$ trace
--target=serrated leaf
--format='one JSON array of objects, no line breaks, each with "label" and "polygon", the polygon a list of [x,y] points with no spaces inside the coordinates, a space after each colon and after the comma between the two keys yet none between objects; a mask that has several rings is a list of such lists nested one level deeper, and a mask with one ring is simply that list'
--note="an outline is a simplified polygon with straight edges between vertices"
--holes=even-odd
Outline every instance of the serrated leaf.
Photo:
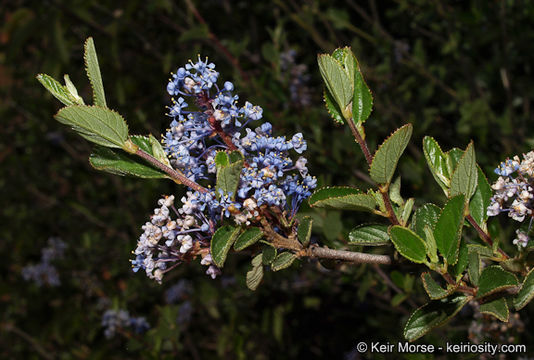
[{"label": "serrated leaf", "polygon": [[369,117],[372,111],[373,103],[373,99],[372,94],[363,77],[359,65],[354,74],[354,86],[352,104],[352,115],[353,121],[357,124],[361,124],[365,122]]},{"label": "serrated leaf", "polygon": [[479,287],[477,295],[477,298],[479,298],[490,295],[496,292],[511,288],[512,288],[518,285],[518,281],[515,275],[511,273],[506,271],[497,265],[493,265],[485,268],[482,272],[479,279]]},{"label": "serrated leaf", "polygon": [[293,253],[289,252],[285,252],[278,254],[274,260],[271,265],[272,270],[275,271],[279,271],[287,268],[292,265],[292,263],[296,260],[296,256]]},{"label": "serrated leaf", "polygon": [[216,266],[222,268],[226,259],[228,253],[233,244],[237,238],[241,229],[236,227],[226,225],[219,228],[214,234],[211,240],[210,250],[213,261]]},{"label": "serrated leaf", "polygon": [[252,245],[261,239],[263,233],[261,229],[256,227],[252,227],[247,229],[239,236],[234,245],[234,250],[240,251]]},{"label": "serrated leaf", "polygon": [[325,208],[347,210],[372,211],[376,208],[376,202],[374,196],[366,194],[355,188],[345,187],[328,187],[317,190],[309,199],[309,203],[311,207]]},{"label": "serrated leaf", "polygon": [[425,272],[421,274],[421,278],[423,283],[424,288],[431,300],[437,300],[442,299],[448,296],[455,291],[455,287],[450,286],[452,287],[444,289],[434,280],[429,272]]},{"label": "serrated leaf", "polygon": [[449,265],[454,265],[457,261],[460,242],[464,218],[465,196],[461,194],[452,198],[446,203],[434,228],[434,236],[438,250]]},{"label": "serrated leaf", "polygon": [[471,300],[471,297],[457,294],[444,299],[432,301],[416,310],[409,319],[404,329],[404,336],[409,341],[414,341],[427,333],[436,327],[443,325],[458,313],[462,309],[465,304]]},{"label": "serrated leaf", "polygon": [[313,220],[314,219],[309,216],[304,216],[300,221],[300,223],[297,230],[297,236],[299,240],[304,247],[307,247],[310,241],[311,234],[312,230]]},{"label": "serrated leaf", "polygon": [[228,158],[230,163],[234,163],[245,160],[243,155],[240,151],[236,150],[237,151],[233,151],[228,154]]},{"label": "serrated leaf", "polygon": [[72,105],[61,109],[55,116],[56,120],[66,125],[70,126],[83,137],[90,141],[106,147],[122,148],[128,138],[128,128],[126,123],[122,117],[114,111],[109,109],[94,106],[78,105]]},{"label": "serrated leaf", "polygon": [[389,229],[389,235],[395,247],[400,254],[413,262],[420,263],[424,263],[426,259],[427,248],[425,242],[415,233],[409,229],[401,226],[396,225]]},{"label": "serrated leaf", "polygon": [[216,189],[217,197],[221,189],[224,194],[231,194],[232,201],[235,198],[240,178],[240,175],[243,168],[244,161],[242,160],[232,163],[227,166],[220,167],[217,169],[216,184]]},{"label": "serrated leaf", "polygon": [[349,243],[353,245],[378,246],[390,244],[390,238],[388,232],[388,226],[379,224],[363,224],[365,225],[360,225],[353,229],[349,234]]},{"label": "serrated leaf", "polygon": [[262,254],[259,254],[253,258],[252,263],[252,269],[246,273],[246,285],[250,290],[255,291],[261,282],[263,277]]},{"label": "serrated leaf", "polygon": [[326,108],[331,117],[333,118],[336,123],[343,124],[344,122],[344,118],[341,111],[335,101],[332,95],[327,89],[324,90],[324,94],[323,96]]},{"label": "serrated leaf", "polygon": [[466,149],[464,154],[460,159],[451,177],[450,195],[455,196],[459,194],[465,194],[465,200],[467,203],[474,193],[477,185],[477,167],[474,146],[472,142],[471,142]]},{"label": "serrated leaf", "polygon": [[158,160],[169,167],[173,168],[172,167],[168,158],[160,142],[151,134],[150,133],[149,138],[149,139],[151,147],[151,154]]},{"label": "serrated leaf", "polygon": [[509,309],[505,298],[500,298],[487,303],[485,303],[480,305],[480,312],[485,314],[489,314],[504,322],[508,322],[509,316]]},{"label": "serrated leaf", "polygon": [[474,251],[478,253],[481,256],[492,258],[494,256],[493,251],[491,248],[481,245],[475,244],[468,244],[468,246],[469,252]]},{"label": "serrated leaf", "polygon": [[466,243],[465,240],[461,240],[461,241],[458,254],[458,259],[456,263],[451,269],[451,274],[457,277],[460,277],[461,275],[467,267],[469,259],[468,256],[468,248]]},{"label": "serrated leaf", "polygon": [[370,175],[373,180],[379,184],[389,184],[394,173],[398,162],[410,139],[413,129],[411,124],[406,124],[397,130],[382,143],[376,152],[373,158],[370,169]]},{"label": "serrated leaf", "polygon": [[59,83],[59,82],[50,76],[45,74],[39,74],[36,78],[54,97],[67,106],[76,104],[76,99],[72,96],[67,88]]},{"label": "serrated leaf", "polygon": [[469,261],[468,268],[468,272],[470,281],[474,286],[478,286],[479,282],[481,264],[480,260],[480,256],[478,252],[476,251],[469,251],[468,255]]},{"label": "serrated leaf", "polygon": [[389,189],[389,193],[390,199],[393,203],[399,206],[400,206],[404,205],[404,200],[401,195],[400,191],[401,187],[401,177],[399,176],[391,185]]},{"label": "serrated leaf", "polygon": [[331,56],[326,54],[318,55],[318,61],[320,72],[329,92],[330,92],[342,111],[345,109],[352,99],[353,91],[350,78],[347,73],[343,68],[340,62],[336,60]]},{"label": "serrated leaf", "polygon": [[140,158],[134,157],[123,152],[114,150],[100,146],[96,146],[89,158],[90,163],[95,169],[122,176],[126,175],[144,178],[165,178],[166,174],[158,170],[143,162]]},{"label": "serrated leaf", "polygon": [[447,161],[447,156],[441,149],[439,145],[435,139],[431,137],[427,136],[423,139],[423,151],[429,168],[438,185],[442,188],[446,195],[448,195],[450,183],[450,174],[448,170]]},{"label": "serrated leaf", "polygon": [[218,151],[215,156],[214,159],[215,165],[218,167],[224,167],[229,165],[230,164],[230,160],[228,154],[224,151]]},{"label": "serrated leaf", "polygon": [[441,211],[439,207],[431,203],[427,203],[422,206],[415,211],[414,216],[412,222],[412,229],[421,237],[425,239],[426,235],[424,230],[425,226],[429,226],[433,231],[436,224],[439,218]]},{"label": "serrated leaf", "polygon": [[524,279],[520,289],[515,297],[513,301],[514,307],[518,310],[520,310],[526,306],[534,297],[534,268],[529,271],[529,272]]},{"label": "serrated leaf", "polygon": [[401,210],[400,213],[399,220],[403,225],[407,224],[409,219],[412,212],[415,200],[414,198],[409,198],[405,203],[399,210]]},{"label": "serrated leaf", "polygon": [[91,84],[93,91],[93,95],[94,105],[96,105],[105,108],[107,107],[105,96],[104,88],[97,56],[95,46],[92,37],[89,37],[85,43],[84,50],[85,48],[84,57],[87,74]]},{"label": "serrated leaf", "polygon": [[457,166],[459,161],[464,154],[464,151],[460,149],[456,148],[453,148],[447,152],[446,153],[447,168],[450,175],[451,177],[454,172]]},{"label": "serrated leaf", "polygon": [[493,194],[490,186],[485,175],[479,166],[477,166],[477,170],[478,174],[477,179],[477,186],[475,191],[469,203],[469,210],[470,214],[473,218],[477,224],[484,228],[485,227],[485,223],[488,217],[487,214],[487,209],[490,204],[490,199]]}]

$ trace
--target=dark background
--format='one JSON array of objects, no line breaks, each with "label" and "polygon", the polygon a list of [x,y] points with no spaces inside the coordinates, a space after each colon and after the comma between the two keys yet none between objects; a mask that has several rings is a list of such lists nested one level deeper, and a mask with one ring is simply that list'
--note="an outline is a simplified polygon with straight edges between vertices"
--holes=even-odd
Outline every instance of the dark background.
[{"label": "dark background", "polygon": [[[196,1],[16,1],[0,1],[0,252],[0,358],[30,359],[43,357],[67,359],[152,358],[230,359],[359,358],[353,350],[358,341],[402,339],[402,326],[414,308],[427,302],[418,278],[420,268],[383,268],[402,295],[382,280],[374,267],[304,262],[280,273],[268,273],[257,292],[250,292],[243,283],[250,259],[243,255],[231,256],[222,277],[212,281],[197,263],[176,269],[161,286],[130,269],[131,252],[160,195],[183,193],[171,182],[121,178],[94,170],[88,163],[91,145],[52,119],[60,104],[34,79],[37,73],[47,73],[59,79],[67,72],[85,100],[90,99],[90,89],[83,67],[83,41],[90,35],[95,40],[109,106],[125,116],[133,133],[161,134],[169,124],[165,106],[171,103],[165,89],[170,73],[198,54],[215,62],[223,80],[233,81],[242,100],[264,107],[264,119],[273,123],[276,134],[303,133],[308,142],[307,158],[311,173],[317,176],[320,184],[366,186],[365,161],[346,128],[333,124],[322,104],[322,86],[316,62],[316,53],[329,52],[339,46],[351,45],[374,96],[375,108],[365,127],[371,149],[396,128],[409,121],[415,126],[412,142],[400,164],[404,197],[415,196],[417,205],[430,200],[442,205],[444,196],[427,169],[420,145],[423,135],[433,135],[445,150],[475,141],[478,161],[491,180],[496,179],[491,169],[508,156],[528,151],[534,143],[533,115],[534,5],[532,1],[440,1],[412,0],[384,1],[277,1],[269,2],[216,0]],[[62,280],[60,287],[38,286],[21,278],[22,267],[39,262],[40,252],[52,235],[68,243],[65,258],[54,263]],[[343,246],[351,228],[371,219],[358,213],[315,212],[314,240],[330,246]],[[152,327],[144,336],[126,330],[107,340],[100,323],[103,312],[111,308],[125,308],[134,316],[145,316]],[[419,341],[443,345],[444,339],[467,342],[473,317],[469,306],[455,320]],[[489,319],[474,319],[487,330],[476,336],[494,342],[533,344],[531,335],[516,324],[502,329]],[[193,290],[173,305],[165,303],[165,291],[181,279],[187,280]],[[492,228],[506,249],[512,251],[513,228],[492,219]],[[295,64],[287,69],[280,61],[289,50],[295,50]],[[522,311],[520,324],[529,329],[531,306]],[[193,309],[189,321],[175,319],[186,312],[184,305]]]}]

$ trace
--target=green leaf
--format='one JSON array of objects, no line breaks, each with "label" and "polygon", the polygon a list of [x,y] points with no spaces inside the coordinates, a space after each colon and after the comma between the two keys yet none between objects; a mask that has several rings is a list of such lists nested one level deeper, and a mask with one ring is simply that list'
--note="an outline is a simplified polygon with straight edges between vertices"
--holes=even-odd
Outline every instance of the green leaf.
[{"label": "green leaf", "polygon": [[275,248],[270,245],[268,245],[263,248],[262,253],[262,259],[263,265],[267,265],[271,264],[274,260],[277,254],[277,252]]},{"label": "green leaf", "polygon": [[513,303],[516,310],[520,310],[526,306],[534,297],[534,267],[527,275],[524,280],[519,291],[515,297]]},{"label": "green leaf", "polygon": [[313,222],[313,218],[309,216],[304,216],[300,221],[300,223],[297,230],[297,236],[299,240],[304,247],[307,247],[310,241],[311,234]]},{"label": "green leaf", "polygon": [[391,185],[389,191],[390,200],[395,204],[399,206],[403,206],[405,202],[401,195],[400,191],[401,187],[401,177],[399,176]]},{"label": "green leaf", "polygon": [[90,141],[106,147],[123,148],[123,146],[128,139],[128,128],[126,123],[122,117],[114,111],[109,109],[94,106],[78,105],[72,105],[61,109],[55,116],[56,120],[66,125],[70,126],[83,137]]},{"label": "green leaf", "polygon": [[404,336],[409,341],[414,341],[427,333],[436,327],[443,325],[457,314],[462,309],[465,304],[471,300],[471,297],[457,294],[444,299],[432,301],[416,310],[409,319],[404,329]]},{"label": "green leaf", "polygon": [[287,268],[292,265],[293,262],[295,261],[296,257],[293,253],[289,252],[284,252],[279,254],[278,254],[276,258],[274,260],[271,265],[272,270],[275,271],[279,271]]},{"label": "green leaf", "polygon": [[330,92],[342,111],[345,109],[352,99],[353,91],[351,81],[347,72],[343,68],[340,62],[336,60],[331,56],[326,54],[320,54],[318,57],[318,61],[320,72],[328,90]]},{"label": "green leaf", "polygon": [[354,94],[352,102],[352,115],[353,121],[357,124],[361,124],[366,121],[369,117],[372,111],[373,105],[373,99],[372,94],[363,77],[358,67],[358,71],[355,72],[354,79]]},{"label": "green leaf", "polygon": [[469,261],[468,270],[469,278],[471,282],[474,286],[478,286],[479,282],[481,264],[480,260],[480,256],[478,252],[476,251],[469,251],[468,255]]},{"label": "green leaf", "polygon": [[377,205],[373,195],[366,194],[355,188],[347,187],[327,187],[317,190],[309,199],[309,204],[313,207],[348,210],[373,211]]},{"label": "green leaf", "polygon": [[421,274],[421,278],[423,283],[424,288],[431,300],[437,300],[442,299],[448,296],[455,291],[456,288],[452,286],[446,289],[444,289],[434,280],[429,272],[425,272]]},{"label": "green leaf", "polygon": [[259,254],[253,258],[252,263],[252,269],[246,273],[246,285],[250,290],[255,291],[261,282],[263,277],[262,254]]},{"label": "green leaf", "polygon": [[487,213],[487,209],[490,204],[490,199],[493,193],[489,183],[481,168],[477,165],[477,170],[478,174],[477,179],[477,186],[473,196],[470,201],[469,206],[469,211],[475,222],[481,226],[485,226],[484,224],[488,218]]},{"label": "green leaf", "polygon": [[260,228],[252,227],[247,229],[239,236],[234,245],[234,250],[240,251],[252,245],[261,239],[263,233]]},{"label": "green leaf", "polygon": [[410,139],[413,129],[411,124],[407,124],[398,129],[383,142],[376,152],[373,158],[370,169],[370,175],[373,180],[379,184],[389,184],[394,173],[399,160]]},{"label": "green leaf", "polygon": [[450,174],[448,170],[447,163],[447,156],[448,155],[444,154],[436,140],[432,137],[426,136],[423,140],[423,149],[426,160],[429,168],[432,174],[436,181],[447,195],[449,191],[450,181]]},{"label": "green leaf", "polygon": [[509,316],[509,309],[505,298],[501,298],[482,304],[480,307],[480,313],[488,314],[492,315],[501,321],[508,322]]},{"label": "green leaf", "polygon": [[50,76],[45,74],[38,74],[36,78],[45,88],[47,90],[56,98],[66,106],[77,104],[76,99],[74,98],[66,87],[62,85],[56,80]]},{"label": "green leaf", "polygon": [[434,228],[434,237],[436,241],[437,247],[443,257],[449,265],[454,265],[457,261],[459,247],[464,219],[465,196],[462,194],[452,198],[446,203]]},{"label": "green leaf", "polygon": [[411,214],[414,205],[415,199],[413,198],[409,198],[401,208],[399,219],[402,225],[403,224],[407,224]]},{"label": "green leaf", "polygon": [[426,256],[427,248],[425,243],[417,234],[413,232],[409,229],[401,226],[396,225],[396,226],[391,227],[389,231],[390,237],[395,246],[397,250],[400,254],[413,262],[418,263],[424,263],[426,260]]},{"label": "green leaf", "polygon": [[469,259],[468,255],[468,248],[466,243],[465,240],[461,240],[460,246],[459,248],[458,259],[457,263],[453,266],[451,270],[451,274],[457,277],[461,277],[461,276],[467,267]]},{"label": "green leaf", "polygon": [[332,95],[328,90],[329,89],[325,89],[324,94],[323,96],[326,108],[331,117],[333,118],[336,123],[343,124],[344,122],[344,118],[342,113],[335,101]]},{"label": "green leaf", "polygon": [[518,281],[515,275],[511,273],[506,271],[497,265],[493,265],[485,268],[482,272],[479,279],[479,287],[477,295],[477,298],[479,298],[493,294],[493,293],[518,286]]},{"label": "green leaf", "polygon": [[228,253],[233,244],[238,236],[241,229],[236,227],[226,225],[219,228],[214,234],[211,241],[210,251],[214,262],[216,266],[222,268],[226,259]]},{"label": "green leaf", "polygon": [[96,146],[89,158],[89,162],[95,169],[122,176],[126,175],[144,178],[165,178],[166,174],[152,167],[138,158],[128,154],[100,146]]},{"label": "green leaf", "polygon": [[93,95],[94,105],[96,105],[105,108],[107,107],[101,74],[93,39],[90,37],[86,40],[84,48],[85,48],[84,57],[86,68],[87,74],[91,84],[93,91]]},{"label": "green leaf", "polygon": [[235,198],[240,178],[240,175],[243,168],[244,161],[242,160],[231,164],[217,168],[216,185],[216,194],[218,197],[221,189],[224,194],[231,194],[232,201]]},{"label": "green leaf", "polygon": [[477,185],[477,167],[474,146],[472,142],[471,142],[466,149],[464,154],[460,159],[451,177],[450,195],[455,196],[459,194],[465,194],[465,200],[467,203],[474,193]]},{"label": "green leaf", "polygon": [[452,176],[461,158],[464,154],[463,150],[457,148],[453,148],[446,153],[447,159],[446,157],[448,173]]},{"label": "green leaf", "polygon": [[228,158],[231,164],[234,163],[241,161],[244,161],[244,157],[242,153],[241,152],[236,150],[237,151],[232,151],[228,156]]},{"label": "green leaf", "polygon": [[388,226],[379,224],[363,224],[365,225],[360,225],[353,229],[349,234],[349,243],[353,245],[378,246],[390,244],[390,238],[388,232]]},{"label": "green leaf", "polygon": [[169,167],[173,168],[172,167],[168,158],[160,142],[151,134],[150,133],[149,138],[149,139],[151,147],[151,154],[158,160]]},{"label": "green leaf", "polygon": [[493,250],[490,248],[486,246],[475,244],[468,244],[469,253],[473,251],[477,252],[481,257],[486,257],[490,258],[494,257]]},{"label": "green leaf", "polygon": [[421,237],[425,239],[426,235],[424,231],[425,226],[429,226],[433,231],[439,217],[441,210],[439,207],[431,203],[427,203],[422,206],[415,211],[414,216],[412,222],[412,229]]},{"label": "green leaf", "polygon": [[65,74],[64,76],[65,86],[68,91],[70,94],[75,100],[75,104],[82,105],[84,105],[84,102],[82,98],[78,95],[78,92],[75,86],[70,79],[69,75]]},{"label": "green leaf", "polygon": [[427,244],[427,254],[431,262],[431,263],[435,264],[439,263],[438,253],[437,249],[437,245],[435,239],[433,231],[428,225],[425,225],[424,230],[425,235],[424,239],[426,244]]},{"label": "green leaf", "polygon": [[215,165],[218,167],[224,167],[229,165],[230,164],[230,160],[228,154],[224,151],[218,151],[215,156],[214,159]]},{"label": "green leaf", "polygon": [[397,293],[391,300],[391,306],[396,307],[399,305],[409,297],[409,295],[405,293]]}]

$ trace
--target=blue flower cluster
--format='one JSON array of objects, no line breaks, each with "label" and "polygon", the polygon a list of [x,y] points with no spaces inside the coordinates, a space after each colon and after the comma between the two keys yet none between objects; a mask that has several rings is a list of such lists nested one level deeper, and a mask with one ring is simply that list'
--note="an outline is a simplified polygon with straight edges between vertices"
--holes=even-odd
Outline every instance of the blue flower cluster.
[{"label": "blue flower cluster", "polygon": [[[185,174],[191,181],[209,183],[207,192],[190,191],[182,200],[182,205],[178,210],[174,206],[174,197],[162,198],[150,221],[143,226],[144,231],[134,252],[137,257],[132,262],[135,270],[144,269],[149,277],[161,282],[163,274],[182,262],[187,262],[200,255],[203,264],[208,266],[207,274],[214,277],[221,272],[212,262],[209,247],[211,237],[223,219],[229,218],[239,225],[249,225],[258,221],[262,211],[273,207],[290,218],[294,217],[300,205],[316,186],[317,180],[308,174],[307,161],[302,155],[295,162],[291,157],[291,151],[301,155],[308,147],[300,132],[289,139],[283,136],[273,136],[271,123],[264,123],[253,130],[247,126],[251,122],[261,120],[263,109],[246,101],[242,106],[238,105],[239,97],[234,94],[234,85],[227,81],[221,88],[217,84],[219,73],[215,71],[215,65],[199,58],[196,63],[191,62],[177,71],[168,82],[167,91],[174,99],[168,113],[172,121],[162,140],[164,148],[172,166]],[[244,162],[236,194],[216,193],[214,189],[217,173],[215,157],[219,151],[240,152]],[[174,220],[170,219],[171,211],[178,217]]]},{"label": "blue flower cluster", "polygon": [[48,246],[41,250],[41,261],[37,264],[25,266],[22,270],[22,275],[25,280],[34,282],[39,287],[45,284],[51,286],[58,286],[61,284],[57,270],[51,263],[52,261],[63,258],[64,252],[67,246],[61,239],[53,237],[48,239]]},{"label": "blue flower cluster", "polygon": [[115,336],[117,331],[130,329],[136,333],[139,334],[146,332],[150,327],[150,326],[145,317],[131,317],[128,311],[123,309],[116,310],[110,309],[105,312],[102,317],[101,325],[105,328],[104,332],[105,336],[109,339]]}]

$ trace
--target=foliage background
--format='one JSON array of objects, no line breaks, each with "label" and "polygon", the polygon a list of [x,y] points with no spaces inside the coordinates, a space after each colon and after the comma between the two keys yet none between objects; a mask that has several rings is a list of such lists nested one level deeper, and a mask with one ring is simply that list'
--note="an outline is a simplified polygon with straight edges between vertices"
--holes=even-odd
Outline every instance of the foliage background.
[{"label": "foliage background", "polygon": [[[423,135],[433,135],[445,149],[466,146],[470,139],[475,140],[478,161],[492,180],[492,169],[507,156],[528,151],[534,143],[532,104],[534,96],[533,68],[533,1],[443,1],[403,0],[381,2],[349,0],[337,3],[319,0],[258,2],[220,0],[198,1],[35,1],[13,0],[0,5],[0,189],[1,193],[0,262],[0,358],[176,358],[266,359],[271,358],[359,358],[353,347],[360,341],[401,341],[401,326],[411,311],[426,300],[418,280],[419,268],[384,268],[394,285],[385,283],[375,267],[303,262],[281,273],[269,274],[255,294],[246,289],[243,277],[249,265],[245,256],[232,256],[221,278],[212,282],[198,265],[182,266],[161,286],[130,270],[129,255],[160,194],[181,194],[171,183],[122,178],[94,171],[87,162],[91,146],[51,118],[60,106],[35,80],[36,73],[44,72],[58,78],[67,72],[86,99],[91,91],[83,70],[83,41],[90,35],[95,39],[109,104],[125,116],[134,132],[160,134],[169,122],[164,111],[170,100],[165,91],[169,73],[200,53],[216,63],[222,79],[234,81],[241,98],[264,107],[264,119],[272,122],[278,135],[301,131],[307,140],[310,170],[322,184],[367,186],[364,161],[347,128],[335,126],[322,106],[322,89],[315,54],[350,44],[357,56],[375,99],[375,109],[366,126],[371,149],[399,125],[414,123],[414,136],[400,167],[404,195],[442,204],[444,197],[427,170],[420,146]],[[38,287],[21,279],[21,268],[37,261],[49,236],[59,236],[68,244],[67,257],[56,264],[62,283],[59,287]],[[314,238],[330,246],[344,246],[349,229],[370,219],[355,213],[315,212]],[[146,316],[153,328],[143,336],[127,333],[106,340],[99,321],[107,308],[126,308],[134,316]],[[304,83],[312,101],[304,105],[291,99],[291,75],[280,66],[280,54],[295,49],[297,63],[308,66]],[[465,310],[452,323],[426,336],[421,342],[443,345],[443,338],[466,342],[472,314]],[[180,279],[188,279],[194,290],[178,304],[166,304],[164,292]],[[486,339],[534,345],[532,335],[511,330],[484,334]],[[493,229],[507,249],[511,249],[512,229],[493,220]],[[186,301],[193,305],[191,321],[176,323]],[[522,311],[521,319],[528,330],[533,305]]]}]

